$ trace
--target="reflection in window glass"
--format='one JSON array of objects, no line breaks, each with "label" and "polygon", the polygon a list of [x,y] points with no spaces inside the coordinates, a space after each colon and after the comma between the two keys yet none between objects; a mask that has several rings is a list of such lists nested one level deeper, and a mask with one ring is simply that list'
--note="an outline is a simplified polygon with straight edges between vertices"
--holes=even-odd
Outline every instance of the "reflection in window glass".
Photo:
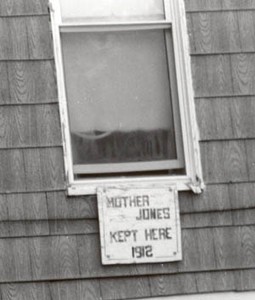
[{"label": "reflection in window glass", "polygon": [[70,0],[60,0],[61,7],[62,17],[63,22],[86,22],[123,21],[148,20],[146,21],[155,20],[164,20],[164,15],[163,0],[118,0],[120,1],[112,0],[72,0],[72,5],[70,5]]},{"label": "reflection in window glass", "polygon": [[174,132],[173,117],[171,101],[167,57],[164,30],[147,30],[145,31],[134,31],[99,33],[61,33],[62,37],[63,55],[68,106],[73,152],[73,160],[75,164],[104,163],[157,160],[176,159],[176,146]]}]

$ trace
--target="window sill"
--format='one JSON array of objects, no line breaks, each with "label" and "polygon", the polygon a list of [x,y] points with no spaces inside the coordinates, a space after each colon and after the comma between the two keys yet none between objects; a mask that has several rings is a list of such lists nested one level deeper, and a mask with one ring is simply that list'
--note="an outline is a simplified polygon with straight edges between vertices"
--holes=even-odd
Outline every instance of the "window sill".
[{"label": "window sill", "polygon": [[70,183],[67,190],[69,196],[85,195],[89,195],[96,194],[99,187],[102,188],[116,187],[121,188],[159,188],[163,188],[175,185],[178,191],[186,191],[190,190],[197,194],[200,194],[204,188],[204,183],[199,179],[194,180],[187,176],[175,176],[169,177],[166,176],[162,177],[138,177],[130,179],[125,178],[103,179],[81,181],[81,180]]}]

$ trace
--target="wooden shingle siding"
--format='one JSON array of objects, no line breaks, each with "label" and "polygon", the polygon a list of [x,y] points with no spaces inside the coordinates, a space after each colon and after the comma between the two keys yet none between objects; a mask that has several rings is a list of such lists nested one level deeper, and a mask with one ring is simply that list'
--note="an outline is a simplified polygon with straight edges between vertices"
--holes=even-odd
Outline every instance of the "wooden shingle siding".
[{"label": "wooden shingle siding", "polygon": [[77,219],[80,220],[97,219],[97,207],[95,197],[88,198],[82,197],[67,199],[65,192],[62,191],[58,192],[50,192],[46,193],[42,192],[30,193],[20,193],[0,194],[0,221],[18,221],[41,220],[73,220]]},{"label": "wooden shingle siding", "polygon": [[58,300],[67,300],[72,299],[83,300],[102,299],[102,298],[99,281],[97,280],[90,280],[88,281],[76,281],[64,282],[60,282],[49,284],[50,292],[50,296],[49,300],[51,299]]},{"label": "wooden shingle siding", "polygon": [[[197,99],[196,103],[197,117],[198,123],[200,130],[200,138],[202,141],[209,140],[224,140],[227,138],[235,138],[232,125],[232,112],[230,111],[233,104],[228,98],[224,99],[220,98],[213,99],[207,98],[206,99],[200,98],[202,99]],[[253,116],[250,117],[253,119]]]},{"label": "wooden shingle siding", "polygon": [[192,21],[192,33],[191,37],[195,42],[190,44],[195,48],[191,48],[191,53],[212,53],[237,52],[241,50],[241,39],[238,28],[239,24],[239,16],[237,12],[225,12],[217,13],[208,12],[204,13],[195,13],[191,15]]},{"label": "wooden shingle siding", "polygon": [[63,235],[92,234],[99,233],[99,227],[98,220],[96,219],[90,219],[86,220],[82,219],[80,220],[57,220],[49,221],[49,227],[50,235]]},{"label": "wooden shingle siding", "polygon": [[76,281],[60,282],[44,283],[22,284],[4,284],[0,286],[2,296],[1,300],[33,300],[37,299],[44,300],[71,300],[69,299],[83,300],[102,299],[100,289],[99,281],[95,280],[91,280],[89,281]]},{"label": "wooden shingle siding", "polygon": [[79,278],[80,274],[80,269],[78,253],[77,248],[77,241],[76,236],[58,236],[54,237],[49,237],[35,238],[27,240],[27,246],[29,246],[32,273],[29,275],[33,277],[27,278],[28,280],[33,278],[33,280],[49,279],[70,278]]},{"label": "wooden shingle siding", "polygon": [[247,153],[248,161],[247,161],[249,176],[249,180],[251,181],[255,181],[255,150],[254,152],[255,146],[255,140],[249,140],[246,142],[247,148]]},{"label": "wooden shingle siding", "polygon": [[240,276],[240,281],[239,281],[237,286],[240,291],[250,290],[254,290],[255,288],[255,284],[254,280],[255,272],[254,270],[248,270],[250,271],[244,270],[242,270]]},{"label": "wooden shingle siding", "polygon": [[65,185],[64,182],[63,157],[63,153],[62,148],[40,148],[31,149],[8,149],[0,150],[0,163],[3,171],[0,176],[0,193],[35,191],[45,191],[50,190],[63,189]]},{"label": "wooden shingle siding", "polygon": [[98,224],[97,220],[56,220],[52,221],[46,220],[41,221],[0,221],[0,238],[6,238],[10,237],[14,238],[21,237],[33,237],[52,236],[69,235],[90,234],[94,234],[99,232]]},{"label": "wooden shingle siding", "polygon": [[202,141],[209,140],[216,140],[239,139],[255,138],[255,117],[254,119],[255,111],[255,96],[250,97],[220,98],[201,98],[196,100],[197,116],[200,132],[200,137]]},{"label": "wooden shingle siding", "polygon": [[[208,227],[229,226],[235,225],[233,223],[233,211],[225,211],[221,212],[213,212],[205,213],[207,212],[192,214],[185,214],[181,215],[181,224],[183,229],[201,228],[205,227],[210,228]],[[241,225],[245,225],[243,224],[238,224]]]},{"label": "wooden shingle siding", "polygon": [[0,184],[1,188],[0,189],[4,192],[15,191],[24,189],[25,185],[25,175],[24,158],[22,149],[21,151],[14,149],[13,151],[7,150],[2,150],[0,153],[1,168],[5,172],[1,172],[0,179]]},{"label": "wooden shingle siding", "polygon": [[249,181],[250,175],[247,164],[249,157],[247,153],[247,141],[237,140],[239,141],[223,141],[225,142],[217,141],[212,141],[205,143],[201,143],[201,152],[203,169],[204,179],[206,183],[216,183],[239,182],[245,182]]},{"label": "wooden shingle siding", "polygon": [[201,141],[200,142],[206,190],[199,196],[190,192],[179,192],[182,231],[183,261],[174,263],[107,266],[101,265],[97,205],[96,196],[67,197],[64,170],[56,78],[47,0],[1,0],[0,5],[0,161],[2,171],[0,177],[0,300],[37,299],[50,300],[131,299],[183,294],[223,291],[235,291],[254,290],[255,248],[255,125],[255,0],[186,0],[186,5],[196,109]]},{"label": "wooden shingle siding", "polygon": [[[46,236],[50,235],[49,223],[44,221],[31,221],[15,222],[11,221],[13,222],[1,222],[0,225],[2,231],[7,233],[7,229],[9,233],[8,237],[29,237],[42,236]],[[2,238],[4,238],[8,236],[6,234],[5,237],[3,232]]]},{"label": "wooden shingle siding", "polygon": [[254,28],[255,22],[255,11],[238,11],[239,28],[241,43],[241,52],[246,51],[254,51],[255,49],[255,32]]},{"label": "wooden shingle siding", "polygon": [[[5,19],[1,19],[3,28],[8,30],[4,33],[5,37],[7,32],[8,33],[7,38],[8,36],[8,41],[4,40],[4,45],[6,45],[6,51],[1,51],[1,55],[0,57],[2,60],[17,59],[28,59],[29,57],[29,50],[27,37],[26,19],[24,18],[3,18]],[[2,43],[2,39],[1,38],[0,43]]]},{"label": "wooden shingle siding", "polygon": [[255,8],[255,4],[253,0],[223,0],[222,3],[222,7],[223,11],[225,9],[253,9]]},{"label": "wooden shingle siding", "polygon": [[[48,192],[46,197],[46,193],[38,193],[1,195],[1,206],[0,225],[3,231],[0,234],[1,237],[58,235],[66,235],[92,233],[98,233],[97,209],[94,197],[88,199],[79,197],[66,200],[64,192]],[[180,201],[181,211],[181,222],[182,228],[193,228],[242,225],[254,225],[254,209],[255,205],[254,198],[255,185],[248,183],[230,184],[225,184],[208,186],[202,196],[193,196],[191,201],[190,193],[182,193]],[[15,228],[19,229],[17,232]]]},{"label": "wooden shingle siding", "polygon": [[8,214],[3,219],[3,215],[1,220],[17,221],[18,220],[48,220],[47,204],[46,195],[42,193],[34,194],[14,194],[6,195],[7,210]]},{"label": "wooden shingle siding", "polygon": [[247,209],[243,210],[238,210],[234,212],[232,212],[232,216],[233,224],[236,225],[240,225],[241,223],[246,222],[246,224],[252,224],[254,222],[255,218],[255,210],[253,209]]},{"label": "wooden shingle siding", "polygon": [[195,96],[201,98],[205,97],[244,96],[254,96],[255,92],[255,82],[254,84],[255,70],[254,63],[255,57],[255,53],[246,53],[244,54],[234,54],[218,55],[196,56],[192,57],[193,67],[193,72]]},{"label": "wooden shingle siding", "polygon": [[233,81],[233,90],[235,95],[245,94],[250,95],[254,95],[255,91],[255,85],[254,81],[255,71],[254,63],[255,59],[255,53],[250,53],[252,54],[244,54],[232,55],[231,58],[232,71]]},{"label": "wooden shingle siding", "polygon": [[[23,104],[33,104],[49,102],[57,102],[57,88],[55,74],[54,61],[28,61],[8,62],[7,67],[3,67],[3,73],[8,71],[8,77],[10,94],[9,97],[3,98],[3,103],[8,104],[16,103]],[[2,64],[0,61],[0,66]]]},{"label": "wooden shingle siding", "polygon": [[[53,220],[43,219],[45,220],[24,220],[14,221],[12,220],[0,221],[0,238],[15,237],[31,237],[54,236],[68,235],[69,236],[74,235],[95,234],[99,234],[99,227],[97,219],[85,219]],[[206,212],[187,214],[181,214],[181,223],[182,229],[191,229],[195,228],[199,229],[206,228],[240,226],[246,226],[255,225],[255,208],[250,209],[230,210],[224,211]]]},{"label": "wooden shingle siding", "polygon": [[169,294],[169,295],[184,294],[189,294],[196,293],[197,291],[197,283],[196,276],[193,275],[195,274],[175,274],[177,275],[161,276],[149,277],[151,287],[152,295],[153,296],[159,296]]},{"label": "wooden shingle siding", "polygon": [[[49,236],[74,235],[95,234],[99,234],[99,227],[97,219],[70,219],[48,220],[46,216],[42,216],[42,219],[36,220],[35,218],[28,216],[29,220],[22,220],[22,217],[17,221],[19,213],[15,216],[10,216],[9,220],[0,221],[0,238],[15,237],[34,237]],[[191,229],[195,228],[199,229],[204,228],[225,227],[234,226],[240,226],[255,225],[255,208],[250,208],[248,209],[230,210],[209,212],[193,213],[189,213],[181,214],[181,223],[182,229]]]},{"label": "wooden shingle siding", "polygon": [[20,106],[22,105],[14,106],[0,106],[0,149],[9,148],[13,148],[43,146],[51,146],[53,145],[58,146],[62,145],[59,117],[58,104],[52,105]]},{"label": "wooden shingle siding", "polygon": [[214,54],[248,52],[254,52],[255,48],[254,26],[255,18],[255,8],[254,10],[240,11],[223,11],[215,13],[216,12],[200,12],[188,14],[189,25],[190,49],[192,55]]},{"label": "wooden shingle siding", "polygon": [[187,12],[198,11],[211,11],[234,10],[238,10],[243,9],[241,10],[250,9],[255,9],[255,4],[253,0],[185,0],[186,8]]},{"label": "wooden shingle siding", "polygon": [[17,60],[40,59],[48,59],[53,58],[53,52],[50,32],[49,17],[47,16],[41,16],[37,17],[18,17],[0,18],[0,60]]},{"label": "wooden shingle siding", "polygon": [[230,55],[209,55],[207,56],[198,56],[192,57],[193,71],[193,82],[195,94],[196,97],[203,97],[233,95],[233,82],[231,72],[231,64]]},{"label": "wooden shingle siding", "polygon": [[1,300],[18,300],[22,299],[31,300],[37,299],[48,300],[67,300],[71,299],[82,300],[108,300],[112,299],[116,300],[125,299],[138,299],[142,297],[172,295],[188,294],[227,291],[245,291],[254,289],[254,270],[236,271],[214,272],[206,272],[195,274],[188,274],[151,276],[147,277],[150,283],[149,290],[142,288],[146,286],[140,279],[136,282],[131,278],[125,277],[121,279],[111,279],[89,280],[73,280],[61,282],[35,283],[11,283],[1,284],[0,287],[2,297]]},{"label": "wooden shingle siding", "polygon": [[[143,297],[147,298],[147,297],[151,296],[149,277],[142,277],[140,278],[133,278],[117,279],[113,279],[101,280],[100,283],[101,291],[102,295],[102,299],[107,300],[115,299],[118,300],[125,299],[129,299]],[[116,286],[120,287],[117,290]]]},{"label": "wooden shingle siding", "polygon": [[30,193],[26,194],[26,193],[19,194],[13,193],[15,194],[4,194],[0,195],[0,222],[7,221],[15,221],[44,220],[48,220],[47,201],[45,193]]},{"label": "wooden shingle siding", "polygon": [[[179,294],[204,293],[210,292],[231,291],[238,291],[242,290],[241,284],[242,280],[242,272],[238,271],[228,271],[224,272],[206,272],[194,274],[177,275],[150,277],[153,295],[163,295],[168,294],[172,295]],[[248,275],[252,273],[248,270],[244,272]]]},{"label": "wooden shingle siding", "polygon": [[[89,220],[98,218],[97,209],[97,204],[95,196],[85,197],[71,197],[67,199],[65,191],[49,192],[45,193],[41,192],[34,193],[10,194],[0,194],[0,221],[51,220]],[[215,184],[208,185],[202,195],[193,195],[189,192],[184,192],[180,194],[180,206],[181,214],[205,213],[247,209],[255,208],[255,203],[254,199],[255,191],[255,183],[245,182],[247,183]]]},{"label": "wooden shingle siding", "polygon": [[185,0],[185,5],[187,13],[188,12],[193,11],[197,11],[210,10],[208,11],[214,10],[218,10],[222,9],[222,0]]},{"label": "wooden shingle siding", "polygon": [[8,66],[6,62],[1,62],[0,65],[0,74],[1,78],[0,83],[0,104],[5,103],[6,99],[10,99],[9,81],[8,74]]},{"label": "wooden shingle siding", "polygon": [[[246,182],[248,183],[230,184],[222,184],[208,185],[205,190],[201,196],[194,195],[192,196],[188,193],[183,193],[180,199],[180,209],[182,213],[203,212],[218,211],[243,209],[248,208],[255,208],[254,194],[255,195],[255,183]],[[191,197],[193,201],[190,201]]]},{"label": "wooden shingle siding", "polygon": [[47,197],[49,214],[49,219],[83,219],[96,218],[98,217],[96,196],[76,197],[71,197],[67,198],[65,192],[54,192],[52,193],[47,193]]},{"label": "wooden shingle siding", "polygon": [[1,272],[0,270],[1,277],[6,279],[9,278],[16,278],[17,281],[22,281],[23,278],[29,278],[31,275],[31,268],[29,255],[29,251],[26,239],[10,239],[8,240],[0,240],[0,266]]},{"label": "wooden shingle siding", "polygon": [[28,18],[26,25],[27,25],[28,36],[29,56],[30,59],[46,59],[53,58],[52,35],[49,33],[50,29],[49,17],[48,16],[42,17],[32,17]]},{"label": "wooden shingle siding", "polygon": [[47,1],[43,0],[5,0],[0,2],[0,17],[5,16],[14,16],[19,15],[17,16],[28,15],[36,15],[47,14],[48,10]]},{"label": "wooden shingle siding", "polygon": [[182,233],[183,237],[183,259],[181,262],[171,263],[138,265],[134,268],[132,265],[122,266],[102,266],[100,261],[99,242],[98,234],[80,235],[71,235],[25,238],[8,238],[0,240],[0,282],[20,281],[19,280],[25,281],[58,280],[84,278],[101,278],[129,276],[139,276],[151,274],[167,274],[201,272],[228,270],[241,270],[250,269],[255,267],[254,234],[254,225],[248,226],[223,227],[192,229],[184,229]]},{"label": "wooden shingle siding", "polygon": [[255,97],[241,97],[243,98],[238,98],[230,99],[232,98],[200,99],[197,102],[197,108],[198,122],[200,126],[201,130],[200,132],[201,140],[215,140],[240,139],[255,138],[255,133],[253,129],[255,124],[254,114],[255,112]]},{"label": "wooden shingle siding", "polygon": [[15,57],[17,59],[22,58],[20,57],[27,58],[29,57],[28,48],[26,30],[25,20],[20,18],[10,19],[0,18],[0,60],[6,60],[11,57]]},{"label": "wooden shingle siding", "polygon": [[65,188],[64,178],[63,161],[63,153],[62,148],[42,148],[40,149],[23,149],[24,160],[24,164],[26,172],[26,178],[25,183],[26,191],[43,191],[61,189]]},{"label": "wooden shingle siding", "polygon": [[29,300],[36,299],[48,300],[52,299],[51,296],[50,290],[48,284],[28,284],[30,285],[22,284],[5,284],[1,286],[1,292],[2,296],[1,300],[5,299],[12,300],[25,299]]}]

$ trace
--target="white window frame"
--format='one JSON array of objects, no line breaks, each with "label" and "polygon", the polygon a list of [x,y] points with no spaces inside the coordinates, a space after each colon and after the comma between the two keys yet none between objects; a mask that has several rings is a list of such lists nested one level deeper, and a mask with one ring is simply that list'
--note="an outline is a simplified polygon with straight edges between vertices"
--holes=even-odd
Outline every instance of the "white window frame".
[{"label": "white window frame", "polygon": [[[56,66],[58,91],[62,132],[65,169],[65,173],[67,180],[68,195],[78,195],[95,194],[99,187],[111,187],[115,186],[122,187],[165,187],[171,185],[175,185],[178,191],[191,190],[196,193],[200,193],[204,187],[202,176],[202,172],[199,143],[199,135],[196,120],[193,88],[192,84],[191,63],[189,53],[189,49],[184,0],[164,0],[165,16],[165,20],[159,21],[150,21],[110,22],[105,23],[101,22],[91,23],[63,23],[61,19],[59,0],[49,0],[54,47],[55,62]],[[137,28],[142,29],[143,27],[151,29],[158,29],[171,28],[172,33],[176,72],[178,97],[181,122],[185,167],[186,171],[186,175],[175,175],[132,177],[121,177],[78,180],[74,178],[72,158],[66,94],[65,87],[62,55],[61,46],[60,31],[65,32],[92,31],[128,30]]]}]

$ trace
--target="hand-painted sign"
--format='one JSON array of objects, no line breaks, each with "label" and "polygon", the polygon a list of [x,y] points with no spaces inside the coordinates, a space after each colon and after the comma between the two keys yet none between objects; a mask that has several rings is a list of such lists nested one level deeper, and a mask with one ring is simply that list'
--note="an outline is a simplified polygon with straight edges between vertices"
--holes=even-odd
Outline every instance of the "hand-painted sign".
[{"label": "hand-painted sign", "polygon": [[181,249],[180,217],[178,203],[178,195],[175,188],[145,189],[140,189],[132,188],[128,189],[114,188],[98,189],[98,204],[100,227],[101,255],[103,264],[122,264],[164,262],[182,260]]}]

